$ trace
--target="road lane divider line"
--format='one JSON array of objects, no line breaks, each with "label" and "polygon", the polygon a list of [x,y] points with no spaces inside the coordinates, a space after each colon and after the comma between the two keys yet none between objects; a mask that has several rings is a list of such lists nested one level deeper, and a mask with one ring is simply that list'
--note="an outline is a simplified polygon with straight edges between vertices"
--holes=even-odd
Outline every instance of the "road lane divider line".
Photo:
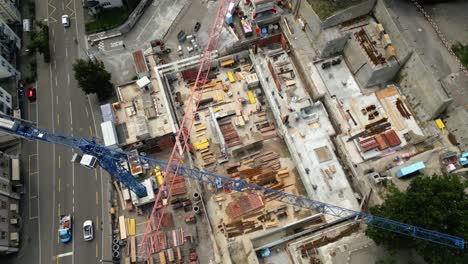
[{"label": "road lane divider line", "polygon": [[94,170],[95,175],[95,179],[97,182],[98,178],[98,175],[97,170]]},{"label": "road lane divider line", "polygon": [[59,114],[57,112],[57,126],[61,125],[60,124]]},{"label": "road lane divider line", "polygon": [[96,192],[96,205],[99,205],[98,195],[99,197],[99,195],[97,191]]},{"label": "road lane divider line", "polygon": [[98,258],[98,245],[96,242],[96,258]]},{"label": "road lane divider line", "polygon": [[61,190],[61,177],[59,177],[58,180],[58,191],[60,194]]},{"label": "road lane divider line", "polygon": [[58,96],[56,96],[56,103],[58,106]]},{"label": "road lane divider line", "polygon": [[65,56],[68,57],[68,48],[66,46],[65,51]]},{"label": "road lane divider line", "polygon": [[70,101],[69,105],[70,115],[70,122],[72,126],[73,124],[72,109],[72,105]]},{"label": "road lane divider line", "polygon": [[92,127],[90,125],[89,128],[91,137],[93,134]]},{"label": "road lane divider line", "polygon": [[85,107],[86,117],[89,118],[89,113],[87,107]]},{"label": "road lane divider line", "polygon": [[58,155],[58,167],[60,170],[61,166],[61,155]]},{"label": "road lane divider line", "polygon": [[57,255],[57,256],[55,257],[60,258],[68,256],[72,256],[73,255],[73,251],[69,252]]}]

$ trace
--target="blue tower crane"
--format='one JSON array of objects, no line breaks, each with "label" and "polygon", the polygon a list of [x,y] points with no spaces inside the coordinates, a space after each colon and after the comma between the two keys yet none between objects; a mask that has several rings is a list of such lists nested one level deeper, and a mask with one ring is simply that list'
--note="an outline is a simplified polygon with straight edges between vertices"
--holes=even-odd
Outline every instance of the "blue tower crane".
[{"label": "blue tower crane", "polygon": [[[295,206],[318,211],[325,214],[340,218],[353,219],[381,229],[459,249],[464,249],[465,242],[463,238],[442,233],[368,214],[336,206],[304,197],[294,195],[256,185],[238,179],[234,179],[181,166],[178,169],[178,175],[212,185],[217,188],[229,188],[236,191],[250,193],[277,200]],[[0,114],[0,130],[31,140],[37,140],[54,144],[64,145],[73,148],[80,149],[83,153],[96,157],[100,166],[112,176],[125,185],[139,197],[143,197],[147,195],[145,187],[140,183],[125,169],[121,166],[121,162],[127,161],[129,156],[133,156],[145,161],[154,166],[159,166],[163,172],[167,169],[168,163],[158,160],[108,148],[98,144],[94,141],[51,132],[39,128],[27,121]],[[170,167],[169,172],[175,173],[178,165],[174,164]]]}]

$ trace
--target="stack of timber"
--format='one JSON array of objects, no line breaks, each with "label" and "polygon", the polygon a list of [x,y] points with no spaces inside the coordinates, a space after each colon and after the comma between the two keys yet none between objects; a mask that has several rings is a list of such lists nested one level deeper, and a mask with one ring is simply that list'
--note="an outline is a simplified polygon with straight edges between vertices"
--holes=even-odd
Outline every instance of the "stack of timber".
[{"label": "stack of timber", "polygon": [[228,238],[230,238],[253,232],[259,230],[263,230],[263,225],[257,221],[253,220],[254,221],[248,220],[237,220],[229,223],[224,223],[224,222],[218,226],[219,230]]},{"label": "stack of timber", "polygon": [[228,122],[230,123],[219,124],[220,126],[221,132],[228,147],[232,147],[243,144],[242,143],[240,137],[237,132],[235,128],[232,123]]}]

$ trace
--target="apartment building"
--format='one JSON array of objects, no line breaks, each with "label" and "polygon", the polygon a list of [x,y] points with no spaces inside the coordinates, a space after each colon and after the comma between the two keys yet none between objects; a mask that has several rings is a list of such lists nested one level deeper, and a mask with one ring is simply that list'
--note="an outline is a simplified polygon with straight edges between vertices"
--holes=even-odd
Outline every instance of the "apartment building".
[{"label": "apartment building", "polygon": [[12,1],[10,0],[0,0],[0,18],[1,18],[9,24],[22,21],[21,20],[21,16],[19,11]]}]

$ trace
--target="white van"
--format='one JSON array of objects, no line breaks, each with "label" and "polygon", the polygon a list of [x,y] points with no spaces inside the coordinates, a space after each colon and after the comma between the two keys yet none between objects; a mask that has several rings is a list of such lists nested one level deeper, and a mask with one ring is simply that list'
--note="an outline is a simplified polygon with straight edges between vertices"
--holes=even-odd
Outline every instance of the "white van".
[{"label": "white van", "polygon": [[62,25],[66,28],[70,26],[70,19],[68,15],[63,15],[62,18]]}]

